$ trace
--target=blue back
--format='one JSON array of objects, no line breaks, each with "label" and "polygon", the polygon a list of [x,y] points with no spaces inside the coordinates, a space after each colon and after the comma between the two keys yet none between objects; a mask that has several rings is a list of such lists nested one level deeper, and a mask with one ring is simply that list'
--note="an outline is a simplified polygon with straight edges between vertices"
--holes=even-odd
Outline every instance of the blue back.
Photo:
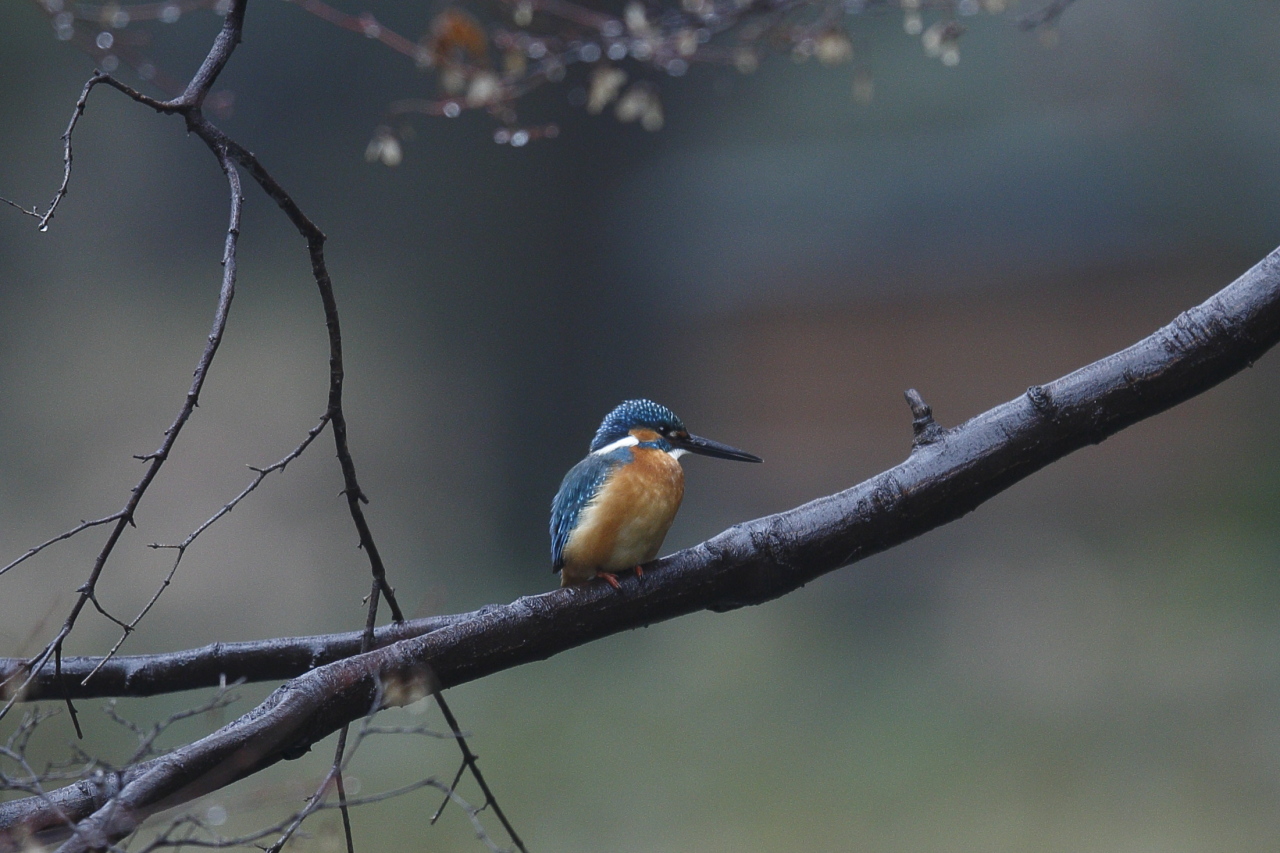
[{"label": "blue back", "polygon": [[553,573],[564,566],[563,551],[583,509],[598,492],[614,471],[632,460],[631,447],[623,447],[606,454],[592,453],[575,465],[566,475],[553,501],[550,523],[552,567]]}]

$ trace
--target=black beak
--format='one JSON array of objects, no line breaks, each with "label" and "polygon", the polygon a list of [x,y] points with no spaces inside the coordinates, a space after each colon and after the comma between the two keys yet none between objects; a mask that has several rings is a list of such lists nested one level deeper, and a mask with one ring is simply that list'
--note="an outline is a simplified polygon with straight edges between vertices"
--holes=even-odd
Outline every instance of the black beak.
[{"label": "black beak", "polygon": [[682,435],[672,435],[668,439],[673,446],[696,454],[725,459],[758,463],[763,462],[760,457],[718,442],[698,436],[689,434]]}]

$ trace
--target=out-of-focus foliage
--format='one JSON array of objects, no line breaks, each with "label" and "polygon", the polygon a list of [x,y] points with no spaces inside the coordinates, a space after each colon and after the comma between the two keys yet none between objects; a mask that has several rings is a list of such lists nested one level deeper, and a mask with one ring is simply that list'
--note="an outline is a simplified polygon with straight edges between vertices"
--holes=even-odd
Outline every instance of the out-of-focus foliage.
[{"label": "out-of-focus foliage", "polygon": [[[366,159],[394,167],[403,160],[403,141],[415,134],[407,119],[414,115],[457,117],[466,109],[484,109],[502,125],[494,134],[495,141],[517,147],[559,134],[558,123],[522,124],[517,108],[523,96],[546,83],[568,85],[570,103],[597,115],[612,105],[615,118],[656,132],[665,124],[659,91],[664,78],[683,78],[694,65],[729,68],[750,75],[770,56],[788,56],[798,64],[813,59],[825,66],[849,65],[855,61],[855,40],[867,40],[865,18],[896,14],[906,34],[918,37],[926,55],[952,67],[958,64],[965,19],[981,14],[1004,15],[1010,0],[682,0],[678,3],[579,4],[568,0],[500,0],[495,4],[445,6],[433,15],[426,31],[415,40],[393,31],[368,10],[352,15],[318,0],[288,0],[329,23],[378,41],[432,74],[427,96],[394,100],[366,149]],[[174,24],[194,10],[226,15],[227,0],[163,0],[159,2],[94,4],[39,0],[57,39],[73,43],[110,74],[125,64],[144,80],[176,94],[180,84],[158,64],[148,47],[159,32],[150,24]],[[853,99],[869,104],[874,91],[869,65],[859,61],[851,77]],[[1022,20],[1027,26],[1049,24],[1057,2]],[[231,108],[225,94],[212,106],[224,112]]]},{"label": "out-of-focus foliage", "polygon": [[[235,109],[220,120],[295,192],[326,232],[346,331],[351,438],[392,580],[413,614],[461,610],[551,588],[545,527],[550,498],[609,407],[633,395],[661,400],[703,431],[761,453],[764,466],[688,465],[688,495],[667,547],[690,546],[730,524],[838,490],[902,459],[911,435],[902,389],[916,386],[948,425],[1127,344],[1213,292],[1275,246],[1280,215],[1280,11],[1265,3],[1076,2],[1048,44],[1002,17],[973,16],[955,68],[923,55],[921,37],[903,33],[901,12],[857,17],[853,62],[830,69],[771,53],[754,74],[703,63],[678,80],[645,67],[664,111],[660,134],[588,115],[589,65],[516,101],[521,114],[559,125],[553,144],[493,146],[494,119],[484,109],[420,123],[397,170],[366,163],[367,142],[396,98],[436,97],[435,80],[401,55],[287,4],[253,0],[246,40],[221,82]],[[1049,850],[1273,851],[1280,836],[1277,642],[1280,380],[1273,355],[1224,387],[1044,471],[956,524],[765,607],[654,626],[455,690],[452,701],[504,803],[534,851]],[[119,501],[184,392],[212,310],[227,203],[221,174],[179,127],[100,91],[81,125],[72,191],[47,235],[13,211],[0,212],[0,535],[8,556]],[[324,407],[324,331],[301,245],[267,199],[248,193],[241,289],[209,391],[109,581],[112,606],[143,602],[171,562],[145,543],[179,540],[247,482],[243,465],[270,462],[294,445]],[[329,449],[318,446],[202,539],[129,651],[358,627],[368,575],[344,515]],[[0,16],[0,194],[29,204],[49,198],[61,174],[59,136],[92,63],[54,38],[37,6],[9,3]],[[60,550],[0,587],[0,644],[21,654],[81,580],[89,543]],[[477,849],[460,814],[426,830],[434,795],[356,811],[359,849]],[[322,750],[201,805],[228,825],[261,826],[308,794],[328,758]],[[451,764],[449,743],[407,747],[389,740],[368,746],[354,772],[366,792]],[[152,39],[156,67],[189,74],[219,21],[194,9]],[[368,4],[395,33],[429,33],[440,8]],[[132,746],[109,721],[86,713],[93,750],[121,760]],[[206,697],[121,703],[120,714],[148,722]],[[197,735],[264,692],[244,687],[245,704],[183,724],[169,743]],[[65,756],[69,727],[50,719],[37,756]],[[99,651],[115,628],[87,621],[73,651]],[[307,845],[340,845],[340,823],[325,816]],[[850,88],[862,68],[874,76],[875,98],[859,105]]]}]

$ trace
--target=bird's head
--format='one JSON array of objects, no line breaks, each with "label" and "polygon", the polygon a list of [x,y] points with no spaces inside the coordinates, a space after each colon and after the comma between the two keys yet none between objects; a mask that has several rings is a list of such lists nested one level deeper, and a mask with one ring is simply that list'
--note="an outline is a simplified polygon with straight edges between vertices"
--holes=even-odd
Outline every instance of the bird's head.
[{"label": "bird's head", "polygon": [[679,417],[667,407],[645,399],[624,401],[606,416],[591,443],[590,450],[594,453],[620,447],[642,444],[659,448],[677,457],[685,452],[739,461],[762,462],[759,457],[718,442],[690,434]]}]

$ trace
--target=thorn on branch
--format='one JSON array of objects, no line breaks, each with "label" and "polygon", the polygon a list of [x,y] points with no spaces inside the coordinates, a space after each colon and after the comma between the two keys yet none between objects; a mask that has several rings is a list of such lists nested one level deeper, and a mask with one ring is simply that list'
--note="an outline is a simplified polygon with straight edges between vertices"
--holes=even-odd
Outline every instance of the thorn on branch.
[{"label": "thorn on branch", "polygon": [[946,431],[937,424],[933,417],[931,407],[925,403],[917,390],[913,388],[903,392],[910,407],[913,417],[912,427],[913,431],[912,450],[934,443],[945,436]]}]

